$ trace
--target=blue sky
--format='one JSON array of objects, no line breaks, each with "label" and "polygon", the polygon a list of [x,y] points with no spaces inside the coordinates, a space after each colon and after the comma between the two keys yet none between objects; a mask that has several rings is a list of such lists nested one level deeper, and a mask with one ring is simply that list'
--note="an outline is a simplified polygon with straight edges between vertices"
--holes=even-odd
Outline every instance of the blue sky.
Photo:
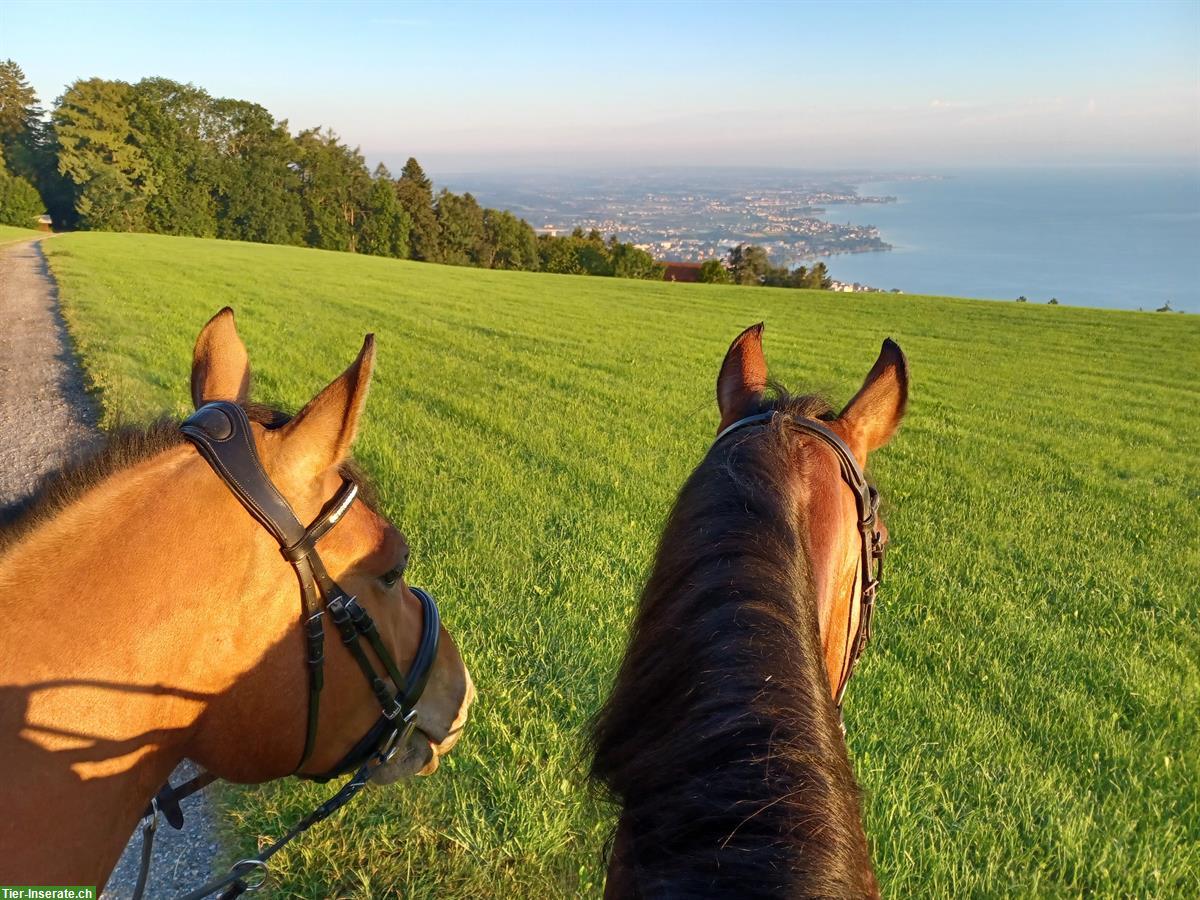
[{"label": "blue sky", "polygon": [[1200,163],[1200,2],[1080,3],[334,3],[63,3],[4,0],[0,5],[0,55],[20,62],[46,106],[75,78],[97,76],[134,81],[153,74],[194,83],[213,93],[260,102],[294,128],[329,125],[373,160],[395,163],[415,154],[433,172],[555,166],[564,168],[678,164],[897,168],[1014,164]]}]

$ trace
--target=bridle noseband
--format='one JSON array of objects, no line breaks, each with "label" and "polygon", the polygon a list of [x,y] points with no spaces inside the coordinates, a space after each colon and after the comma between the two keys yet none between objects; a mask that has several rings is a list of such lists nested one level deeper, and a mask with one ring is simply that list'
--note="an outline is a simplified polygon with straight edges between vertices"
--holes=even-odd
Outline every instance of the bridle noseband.
[{"label": "bridle noseband", "polygon": [[[841,709],[844,694],[852,673],[870,638],[872,617],[887,542],[879,528],[878,509],[879,497],[875,488],[869,484],[859,463],[846,443],[831,429],[813,420],[789,417],[787,424],[800,432],[814,436],[833,450],[839,461],[842,478],[854,493],[858,516],[858,525],[861,541],[861,559],[858,626],[851,635],[852,615],[847,618],[846,649],[841,676],[834,697],[837,708]],[[736,421],[721,431],[714,441],[714,447],[732,433],[748,427],[766,425],[779,413],[771,411],[748,416]]]},{"label": "bridle noseband", "polygon": [[[249,418],[241,405],[223,400],[205,404],[181,424],[180,429],[243,506],[279,543],[282,555],[295,569],[301,589],[309,689],[308,714],[305,743],[295,773],[306,763],[314,749],[317,735],[320,698],[324,681],[324,618],[326,611],[340,633],[343,642],[361,670],[381,708],[381,717],[342,759],[326,773],[300,776],[320,783],[354,770],[375,753],[391,754],[400,749],[417,724],[416,705],[428,681],[438,648],[441,621],[433,598],[421,588],[411,588],[423,606],[423,628],[417,652],[406,676],[401,672],[368,612],[330,577],[316,550],[316,543],[344,516],[357,496],[358,485],[347,480],[306,529],[264,471],[255,446]],[[359,638],[364,638],[386,670],[381,676],[367,655]]]}]

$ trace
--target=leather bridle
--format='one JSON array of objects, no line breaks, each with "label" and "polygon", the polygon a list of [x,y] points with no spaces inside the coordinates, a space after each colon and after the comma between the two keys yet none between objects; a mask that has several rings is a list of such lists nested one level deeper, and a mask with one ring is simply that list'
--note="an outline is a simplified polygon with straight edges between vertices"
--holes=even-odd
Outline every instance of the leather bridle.
[{"label": "leather bridle", "polygon": [[[309,687],[308,720],[304,747],[295,771],[301,777],[324,782],[355,769],[381,748],[398,749],[416,726],[416,706],[429,677],[437,653],[440,630],[439,612],[431,596],[420,588],[411,588],[423,606],[423,628],[417,652],[407,674],[402,674],[368,613],[328,575],[315,546],[349,509],[358,493],[357,484],[347,480],[306,529],[264,471],[256,450],[248,416],[239,404],[216,400],[201,407],[179,427],[248,512],[270,533],[280,545],[282,555],[296,570],[302,596]],[[330,771],[317,775],[298,773],[314,750],[323,680],[324,616],[327,611],[344,643],[360,669],[381,708],[381,716],[363,738]],[[365,652],[360,638],[364,638],[386,671],[379,673]]]},{"label": "leather bridle", "polygon": [[[417,705],[430,676],[439,646],[440,620],[435,600],[424,589],[409,587],[424,609],[422,630],[415,657],[406,674],[401,672],[368,612],[329,575],[315,547],[348,511],[358,495],[358,485],[348,479],[306,528],[264,471],[256,449],[249,417],[240,405],[225,400],[205,404],[179,426],[181,431],[248,512],[278,542],[282,556],[294,568],[300,585],[308,685],[307,725],[304,745],[293,774],[322,783],[354,771],[339,791],[256,856],[237,862],[230,871],[186,895],[184,900],[198,900],[224,888],[223,899],[260,888],[266,875],[267,860],[303,831],[332,814],[361,791],[375,770],[401,750],[417,725]],[[360,670],[382,711],[376,722],[334,766],[319,775],[300,772],[315,748],[324,675],[324,620],[327,612]],[[175,788],[168,782],[155,797],[144,815],[142,857],[134,898],[139,900],[144,892],[150,864],[152,843],[160,811],[177,830],[184,825],[179,801],[215,780],[211,773],[204,773]],[[363,638],[385,670],[379,673],[363,646]]]},{"label": "leather bridle", "polygon": [[[858,592],[859,613],[857,627],[852,631],[853,615],[848,616],[842,672],[833,698],[840,712],[845,691],[856,664],[870,639],[872,616],[886,548],[886,539],[879,526],[878,510],[879,498],[877,491],[867,480],[859,463],[846,443],[830,428],[813,420],[787,417],[786,424],[797,431],[817,438],[834,451],[838,459],[843,480],[853,492],[857,509],[859,531],[861,542],[861,566],[855,582],[861,586]],[[745,417],[732,423],[716,436],[714,447],[731,434],[745,428],[768,425],[775,416],[787,414],[771,411]]]}]

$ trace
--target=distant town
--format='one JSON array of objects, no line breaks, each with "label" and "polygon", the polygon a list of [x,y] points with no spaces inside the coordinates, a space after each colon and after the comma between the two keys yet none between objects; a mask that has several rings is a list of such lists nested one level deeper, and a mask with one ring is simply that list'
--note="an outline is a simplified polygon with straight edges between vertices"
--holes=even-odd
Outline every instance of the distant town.
[{"label": "distant town", "polygon": [[[864,179],[786,174],[750,173],[740,176],[699,174],[665,179],[661,173],[584,181],[547,178],[530,183],[516,176],[494,184],[474,176],[469,181],[480,202],[513,210],[543,234],[564,235],[579,227],[634,244],[661,261],[696,262],[723,257],[732,245],[749,242],[765,248],[774,264],[788,266],[838,254],[887,251],[892,249],[874,225],[845,220],[868,218],[870,206],[895,202],[894,196],[871,194]],[[910,179],[921,176],[888,176],[889,181]]]},{"label": "distant town", "polygon": [[836,224],[821,218],[826,205],[893,202],[891,197],[860,197],[854,193],[781,189],[731,195],[646,193],[639,196],[603,196],[595,198],[592,209],[576,216],[566,211],[546,214],[541,221],[531,220],[539,232],[554,234],[566,233],[577,227],[616,235],[618,239],[633,243],[660,260],[701,261],[722,256],[730,245],[742,242],[762,245],[774,261],[785,266],[820,256],[891,249],[873,225]]}]

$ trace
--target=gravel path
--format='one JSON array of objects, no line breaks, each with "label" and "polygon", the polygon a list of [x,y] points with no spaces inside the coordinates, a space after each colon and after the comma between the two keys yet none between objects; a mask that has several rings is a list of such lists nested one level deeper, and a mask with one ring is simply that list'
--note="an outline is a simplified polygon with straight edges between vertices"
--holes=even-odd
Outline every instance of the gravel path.
[{"label": "gravel path", "polygon": [[70,350],[65,327],[58,309],[58,296],[38,240],[0,247],[0,466],[0,506],[27,495],[43,474],[59,467],[71,453],[84,449],[95,439],[96,412],[83,386],[82,376]]},{"label": "gravel path", "polygon": [[[220,848],[215,832],[214,817],[205,791],[181,801],[185,823],[182,831],[173,830],[160,816],[154,844],[146,898],[176,898],[203,884],[216,874],[223,874],[224,869],[216,869]],[[126,900],[132,896],[141,859],[140,826],[132,837],[99,900]],[[172,783],[178,785],[200,770],[186,759],[171,776]]]},{"label": "gravel path", "polygon": [[[43,474],[59,467],[72,454],[84,450],[97,439],[95,408],[84,388],[82,376],[71,350],[59,308],[57,291],[38,240],[0,247],[0,507],[28,494]],[[219,849],[208,799],[203,793],[184,800],[185,829],[179,833],[160,820],[146,897],[151,898],[175,898],[207,880],[214,872]],[[137,830],[102,895],[103,900],[123,900],[132,896],[142,848]],[[184,761],[171,778],[176,785],[195,774],[193,765]]]}]

